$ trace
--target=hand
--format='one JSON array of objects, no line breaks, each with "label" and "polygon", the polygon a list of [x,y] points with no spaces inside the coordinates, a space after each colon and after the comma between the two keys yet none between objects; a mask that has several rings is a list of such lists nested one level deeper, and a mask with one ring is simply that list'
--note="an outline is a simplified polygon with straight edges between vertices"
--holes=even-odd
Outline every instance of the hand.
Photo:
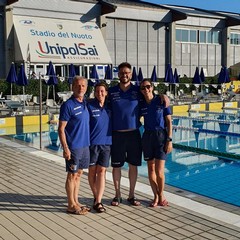
[{"label": "hand", "polygon": [[166,154],[170,153],[171,152],[173,147],[172,142],[173,141],[167,141],[165,145],[165,150]]},{"label": "hand", "polygon": [[163,94],[160,95],[161,101],[163,103],[165,103],[165,107],[169,107],[170,105],[170,101],[167,95]]},{"label": "hand", "polygon": [[65,148],[63,151],[63,156],[66,160],[70,160],[71,158],[71,153],[69,149],[70,148]]}]

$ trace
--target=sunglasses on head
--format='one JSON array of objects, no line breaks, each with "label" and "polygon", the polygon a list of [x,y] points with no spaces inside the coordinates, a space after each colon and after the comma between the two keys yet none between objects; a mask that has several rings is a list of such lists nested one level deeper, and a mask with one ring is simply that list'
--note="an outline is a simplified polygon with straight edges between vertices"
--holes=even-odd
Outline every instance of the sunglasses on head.
[{"label": "sunglasses on head", "polygon": [[146,86],[141,86],[140,89],[143,90],[148,89],[148,91],[151,87],[151,85],[144,85]]}]

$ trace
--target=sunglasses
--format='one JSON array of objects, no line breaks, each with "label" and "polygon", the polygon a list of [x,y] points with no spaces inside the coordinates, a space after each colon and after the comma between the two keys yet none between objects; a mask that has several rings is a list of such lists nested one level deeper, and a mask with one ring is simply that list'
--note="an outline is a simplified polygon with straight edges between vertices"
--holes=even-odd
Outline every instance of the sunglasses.
[{"label": "sunglasses", "polygon": [[144,85],[146,86],[141,86],[140,89],[143,90],[148,89],[148,91],[151,87],[151,85]]}]

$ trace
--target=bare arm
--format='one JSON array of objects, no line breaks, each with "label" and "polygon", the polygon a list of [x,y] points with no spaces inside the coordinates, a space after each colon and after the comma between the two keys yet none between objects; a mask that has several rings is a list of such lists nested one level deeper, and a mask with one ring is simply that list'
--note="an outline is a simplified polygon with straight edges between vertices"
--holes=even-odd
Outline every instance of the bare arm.
[{"label": "bare arm", "polygon": [[67,121],[59,121],[58,132],[59,137],[61,145],[62,145],[63,149],[63,156],[66,160],[70,160],[71,158],[71,153],[68,147],[67,140],[66,142],[65,128],[67,124]]},{"label": "bare arm", "polygon": [[162,103],[165,103],[165,107],[169,107],[170,105],[170,101],[167,95],[163,94],[160,94],[160,98]]},{"label": "bare arm", "polygon": [[[165,115],[165,119],[167,127],[167,136],[168,138],[172,138],[172,120],[171,115],[167,115],[166,117]],[[165,147],[165,149],[166,153],[170,153],[172,150],[172,141],[167,141]]]}]

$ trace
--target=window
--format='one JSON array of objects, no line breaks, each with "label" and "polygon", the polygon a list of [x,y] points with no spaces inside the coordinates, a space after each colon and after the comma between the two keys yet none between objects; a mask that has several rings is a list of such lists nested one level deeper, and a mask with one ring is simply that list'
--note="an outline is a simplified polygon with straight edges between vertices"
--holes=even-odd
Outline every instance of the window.
[{"label": "window", "polygon": [[197,42],[197,31],[195,30],[190,30],[190,42],[195,43]]},{"label": "window", "polygon": [[176,29],[176,41],[183,42],[189,42],[196,43],[197,41],[197,32],[196,30],[180,29]]},{"label": "window", "polygon": [[201,31],[203,30],[199,31],[199,43],[217,44],[220,44],[220,31],[213,30],[207,31]]},{"label": "window", "polygon": [[206,31],[199,31],[199,43],[206,43]]},{"label": "window", "polygon": [[231,33],[230,36],[230,44],[235,45],[240,45],[240,33]]},{"label": "window", "polygon": [[216,44],[220,43],[220,32],[218,31],[212,31],[212,43]]}]

